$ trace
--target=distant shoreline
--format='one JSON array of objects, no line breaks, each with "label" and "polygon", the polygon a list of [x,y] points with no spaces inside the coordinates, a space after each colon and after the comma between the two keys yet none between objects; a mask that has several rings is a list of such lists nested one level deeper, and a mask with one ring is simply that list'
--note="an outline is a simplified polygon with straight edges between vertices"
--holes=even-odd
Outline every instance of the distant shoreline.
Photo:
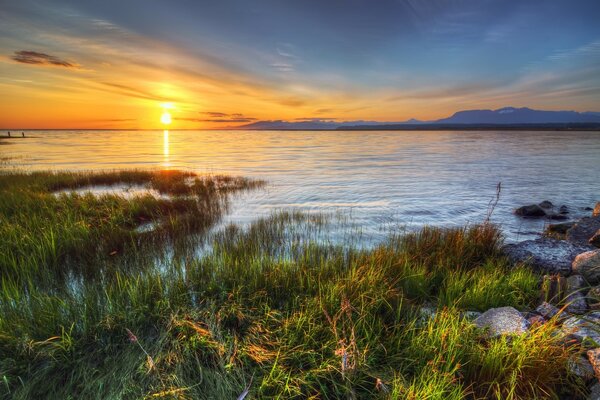
[{"label": "distant shoreline", "polygon": [[0,139],[18,139],[23,138],[19,135],[9,137],[1,131],[27,132],[38,131],[159,131],[163,130],[176,131],[193,131],[197,130],[208,131],[450,131],[454,130],[463,131],[497,131],[501,130],[518,131],[600,131],[600,124],[594,123],[571,123],[567,124],[403,124],[377,125],[347,126],[328,129],[311,129],[291,128],[269,129],[259,129],[230,127],[226,128],[160,128],[70,128],[34,128],[30,129],[24,128],[0,128]]}]

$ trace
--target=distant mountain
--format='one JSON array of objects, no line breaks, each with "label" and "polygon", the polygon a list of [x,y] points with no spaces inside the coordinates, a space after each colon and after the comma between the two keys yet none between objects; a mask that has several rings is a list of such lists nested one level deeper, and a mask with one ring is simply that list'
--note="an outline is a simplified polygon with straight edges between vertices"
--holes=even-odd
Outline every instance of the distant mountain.
[{"label": "distant mountain", "polygon": [[507,107],[495,110],[470,110],[457,112],[450,117],[433,121],[433,123],[448,124],[546,124],[585,123],[600,123],[600,113],[589,112],[583,113],[572,111],[550,111],[534,110],[526,107],[522,108]]},{"label": "distant mountain", "polygon": [[329,120],[309,119],[311,120],[294,121],[274,120],[260,121],[236,127],[234,129],[253,130],[333,130],[348,127],[374,126],[392,124],[418,124],[423,122],[415,119],[401,122],[389,122],[369,121],[359,120],[338,122]]},{"label": "distant mountain", "polygon": [[510,126],[515,129],[524,129],[534,125],[544,128],[570,129],[577,128],[577,124],[587,124],[585,129],[600,129],[600,112],[551,111],[535,110],[528,108],[505,107],[495,110],[471,110],[459,111],[447,118],[430,121],[423,121],[411,119],[402,122],[356,121],[346,121],[340,122],[332,120],[309,119],[294,121],[275,120],[269,121],[260,121],[236,127],[235,129],[256,130],[321,130],[354,129],[428,129],[460,127],[468,125],[472,127],[492,128],[499,125]]}]

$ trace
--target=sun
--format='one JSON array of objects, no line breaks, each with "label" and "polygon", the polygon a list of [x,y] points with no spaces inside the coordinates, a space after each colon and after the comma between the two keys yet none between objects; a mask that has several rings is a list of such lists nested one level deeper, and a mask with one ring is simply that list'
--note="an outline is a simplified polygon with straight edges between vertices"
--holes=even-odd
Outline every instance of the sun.
[{"label": "sun", "polygon": [[171,124],[172,120],[170,113],[168,111],[164,111],[162,115],[161,116],[161,123],[165,125],[167,125]]}]

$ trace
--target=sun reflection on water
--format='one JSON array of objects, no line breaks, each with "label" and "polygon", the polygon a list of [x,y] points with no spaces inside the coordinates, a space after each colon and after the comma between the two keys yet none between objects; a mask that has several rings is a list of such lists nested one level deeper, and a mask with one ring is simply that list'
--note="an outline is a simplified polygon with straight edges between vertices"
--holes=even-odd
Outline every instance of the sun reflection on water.
[{"label": "sun reflection on water", "polygon": [[170,164],[169,155],[169,130],[164,130],[163,133],[163,167],[167,168],[171,166]]}]

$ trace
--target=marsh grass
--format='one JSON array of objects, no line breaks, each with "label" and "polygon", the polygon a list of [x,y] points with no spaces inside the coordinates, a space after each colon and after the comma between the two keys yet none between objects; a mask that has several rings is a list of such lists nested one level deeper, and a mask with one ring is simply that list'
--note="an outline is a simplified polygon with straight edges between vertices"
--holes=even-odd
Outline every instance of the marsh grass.
[{"label": "marsh grass", "polygon": [[[248,389],[247,398],[289,398],[500,399],[555,398],[562,392],[579,394],[584,386],[566,373],[569,358],[580,349],[564,345],[552,323],[521,337],[487,339],[462,315],[464,311],[509,305],[524,309],[537,301],[539,277],[526,267],[510,265],[500,252],[501,237],[497,228],[489,224],[453,229],[425,228],[413,234],[391,235],[387,241],[370,249],[320,240],[332,222],[329,216],[282,212],[243,228],[231,225],[210,237],[211,250],[198,257],[195,241],[223,214],[228,193],[256,187],[261,183],[225,177],[194,177],[186,172],[132,172],[95,174],[7,173],[0,176],[1,287],[0,298],[0,397],[7,399],[50,398],[62,399],[151,398],[211,399],[236,398]],[[52,195],[55,190],[120,183],[146,184],[173,197],[166,200],[148,196],[129,199],[120,196]],[[160,230],[141,234],[134,230],[141,220],[161,220]],[[421,321],[418,310],[425,304],[437,308],[434,318]]]}]

